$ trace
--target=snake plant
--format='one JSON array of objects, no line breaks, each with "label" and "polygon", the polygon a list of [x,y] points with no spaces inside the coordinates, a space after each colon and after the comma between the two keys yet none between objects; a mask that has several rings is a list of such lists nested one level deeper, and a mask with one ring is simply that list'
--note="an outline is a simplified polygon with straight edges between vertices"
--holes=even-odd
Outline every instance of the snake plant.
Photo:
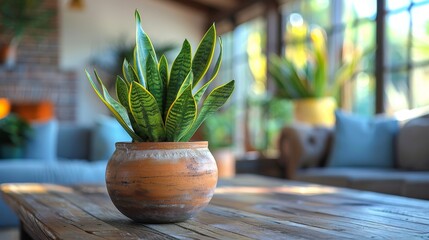
[{"label": "snake plant", "polygon": [[158,59],[150,39],[141,26],[141,18],[139,13],[136,9],[135,13],[136,29],[136,44],[134,50],[133,60],[124,59],[122,69],[123,76],[116,76],[116,88],[117,100],[110,95],[95,69],[94,74],[101,88],[97,86],[89,73],[85,70],[87,77],[95,92],[121,125],[132,138],[134,142],[184,142],[189,141],[194,134],[208,116],[216,112],[230,97],[234,89],[234,80],[215,88],[203,99],[204,94],[219,72],[222,60],[222,42],[219,37],[220,50],[212,73],[204,84],[198,84],[205,77],[212,62],[217,42],[216,29],[214,24],[210,27],[201,40],[194,55],[188,40],[184,40],[181,49],[170,68],[166,57],[162,56]]},{"label": "snake plant", "polygon": [[274,55],[270,56],[269,72],[273,78],[277,86],[278,94],[282,97],[289,99],[314,98],[320,98],[328,96],[335,96],[342,84],[353,76],[364,54],[360,53],[356,51],[351,61],[343,63],[335,72],[332,81],[329,81],[329,75],[328,71],[329,67],[325,32],[319,28],[311,29],[310,36],[311,49],[307,53],[307,61],[304,66],[300,66],[291,59]]}]

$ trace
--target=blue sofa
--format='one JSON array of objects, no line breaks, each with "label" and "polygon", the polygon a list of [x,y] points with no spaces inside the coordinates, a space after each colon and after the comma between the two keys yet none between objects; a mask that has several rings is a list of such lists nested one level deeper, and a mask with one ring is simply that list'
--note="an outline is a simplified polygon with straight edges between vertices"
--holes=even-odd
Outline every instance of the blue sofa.
[{"label": "blue sofa", "polygon": [[[47,123],[33,124],[34,130],[33,138],[29,140],[24,159],[0,159],[0,184],[7,183],[22,183],[26,182],[43,183],[50,183],[67,185],[84,184],[105,184],[105,171],[108,159],[114,150],[114,143],[118,141],[129,141],[130,139],[126,133],[114,119],[107,117],[103,117],[92,126],[79,126],[75,124],[58,123],[54,120]],[[2,198],[0,198],[0,227],[9,227],[18,225],[18,219],[11,209],[6,205]]]},{"label": "blue sofa", "polygon": [[371,119],[364,119],[354,116],[337,113],[337,122],[334,128],[307,125],[296,123],[282,129],[279,140],[279,149],[280,153],[279,162],[284,168],[286,178],[301,181],[384,193],[429,200],[429,115],[420,116],[394,125],[392,119],[375,118]]}]

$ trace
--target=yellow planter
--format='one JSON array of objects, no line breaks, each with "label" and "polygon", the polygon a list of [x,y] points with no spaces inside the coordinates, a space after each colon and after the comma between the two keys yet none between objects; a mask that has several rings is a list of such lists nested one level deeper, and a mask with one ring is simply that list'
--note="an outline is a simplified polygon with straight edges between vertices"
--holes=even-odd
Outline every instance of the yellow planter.
[{"label": "yellow planter", "polygon": [[324,98],[320,98],[298,99],[293,101],[294,105],[294,116],[296,121],[314,125],[333,126],[335,123],[335,114],[334,114],[336,107],[336,100],[332,97],[326,97]]}]

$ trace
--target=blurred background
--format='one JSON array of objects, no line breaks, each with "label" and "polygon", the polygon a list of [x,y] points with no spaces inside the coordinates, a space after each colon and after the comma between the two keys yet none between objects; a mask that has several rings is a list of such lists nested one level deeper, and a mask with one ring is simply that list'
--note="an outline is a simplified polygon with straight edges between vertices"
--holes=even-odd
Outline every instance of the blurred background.
[{"label": "blurred background", "polygon": [[[195,49],[207,28],[214,22],[223,41],[224,51],[223,65],[218,76],[218,85],[235,78],[237,86],[233,97],[220,113],[210,119],[201,129],[200,138],[209,139],[213,148],[229,148],[238,159],[272,158],[276,156],[276,139],[281,127],[294,121],[293,106],[290,100],[277,94],[277,87],[269,73],[269,58],[272,54],[290,56],[298,62],[308,60],[309,31],[319,26],[326,33],[330,77],[341,63],[353,57],[356,51],[366,51],[355,73],[341,87],[335,95],[338,107],[365,116],[383,113],[390,115],[403,114],[412,109],[427,109],[429,103],[429,1],[421,0],[264,0],[47,0],[30,1],[0,0],[0,52],[2,56],[0,70],[0,98],[6,99],[15,108],[26,106],[43,108],[43,114],[56,117],[59,121],[91,126],[101,114],[110,114],[92,91],[84,75],[84,69],[97,69],[106,81],[118,74],[123,58],[129,55],[134,43],[134,12],[137,8],[142,16],[142,25],[151,38],[158,52],[173,57],[186,37]],[[10,2],[21,4],[16,10],[11,7]]]}]

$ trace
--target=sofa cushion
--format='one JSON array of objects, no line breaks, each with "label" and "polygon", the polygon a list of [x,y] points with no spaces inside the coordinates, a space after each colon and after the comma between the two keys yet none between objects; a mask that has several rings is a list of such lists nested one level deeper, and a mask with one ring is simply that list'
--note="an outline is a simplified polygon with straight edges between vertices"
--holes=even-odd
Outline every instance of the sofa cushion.
[{"label": "sofa cushion", "polygon": [[93,161],[101,160],[105,160],[109,159],[115,150],[115,142],[130,142],[131,138],[128,134],[117,121],[117,120],[111,117],[105,116],[101,116],[96,122],[93,131],[92,130],[91,143],[90,160]]},{"label": "sofa cushion", "polygon": [[397,155],[398,167],[402,169],[417,170],[429,170],[429,118],[417,118],[411,120],[404,125],[401,129],[398,135],[397,144]]},{"label": "sofa cushion", "polygon": [[351,188],[356,189],[391,194],[423,199],[429,199],[429,172],[404,171],[395,169],[367,168],[310,168],[301,170],[298,172],[294,180],[334,186]]},{"label": "sofa cushion", "polygon": [[[84,126],[73,123],[63,123],[59,125],[58,137],[62,143],[58,145],[57,151],[58,159],[64,160],[65,159],[83,159],[88,160],[90,155],[90,146],[91,128],[88,126]],[[64,144],[64,139],[66,139],[66,144]]]},{"label": "sofa cushion", "polygon": [[408,174],[403,185],[402,186],[402,190],[401,195],[408,197],[424,199],[429,200],[429,172],[413,172],[413,174]]},{"label": "sofa cushion", "polygon": [[56,119],[52,119],[46,122],[32,122],[31,125],[33,130],[29,140],[28,141],[25,148],[25,158],[30,159],[43,161],[50,162],[55,161],[57,157],[57,145],[58,137],[57,139],[58,131],[58,122]]},{"label": "sofa cushion", "polygon": [[339,175],[337,171],[333,171],[332,172],[333,168],[310,168],[306,169],[303,169],[298,171],[294,178],[294,180],[305,182],[315,183],[325,185],[340,187],[346,187],[349,185],[348,181],[349,181],[348,177],[345,175]]},{"label": "sofa cushion", "polygon": [[395,138],[399,130],[398,121],[394,119],[378,117],[374,118],[366,118],[345,113],[341,111],[336,111],[336,122],[334,134],[334,141],[328,162],[328,167],[365,167],[390,168],[394,166],[394,146]]},{"label": "sofa cushion", "polygon": [[[96,184],[105,185],[105,171],[107,163],[106,161],[101,161],[93,163],[78,160],[47,163],[33,160],[28,160],[24,163],[19,161],[9,160],[0,162],[0,184],[5,183],[23,183],[27,182],[42,183],[49,183],[69,185],[84,184]],[[0,227],[14,226],[18,226],[18,219],[11,209],[10,209],[0,197]]]}]

